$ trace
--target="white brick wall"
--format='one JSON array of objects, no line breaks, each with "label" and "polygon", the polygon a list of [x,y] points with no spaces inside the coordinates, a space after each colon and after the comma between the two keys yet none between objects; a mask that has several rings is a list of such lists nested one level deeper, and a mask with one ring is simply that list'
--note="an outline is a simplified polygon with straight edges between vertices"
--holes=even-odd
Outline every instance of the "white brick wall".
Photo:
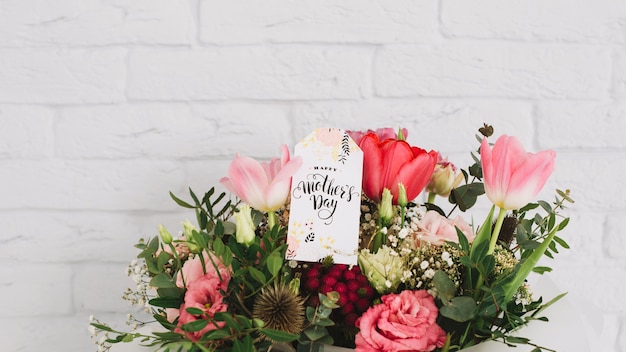
[{"label": "white brick wall", "polygon": [[200,192],[217,183],[235,152],[260,158],[275,156],[281,143],[293,144],[319,125],[356,129],[386,126],[409,128],[409,141],[427,148],[438,148],[460,164],[468,161],[467,150],[475,148],[474,131],[484,122],[493,123],[498,133],[516,134],[530,149],[554,148],[558,153],[558,167],[547,188],[570,187],[576,201],[569,230],[564,235],[573,247],[557,260],[552,278],[579,303],[595,306],[596,320],[589,320],[599,338],[598,351],[626,352],[626,254],[622,216],[626,215],[626,191],[621,186],[626,170],[626,5],[623,0],[408,0],[324,1],[113,0],[9,0],[0,2],[0,282],[2,352],[94,351],[86,329],[88,314],[123,322],[126,307],[119,297],[130,281],[124,274],[125,265],[136,253],[132,246],[139,237],[153,236],[160,222],[173,229],[192,215],[169,201],[168,190],[183,195],[189,185]]}]

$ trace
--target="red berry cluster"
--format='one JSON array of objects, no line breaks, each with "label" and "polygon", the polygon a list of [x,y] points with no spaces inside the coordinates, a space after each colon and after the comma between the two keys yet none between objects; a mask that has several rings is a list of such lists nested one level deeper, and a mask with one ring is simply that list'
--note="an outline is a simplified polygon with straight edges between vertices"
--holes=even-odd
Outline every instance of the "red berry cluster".
[{"label": "red berry cluster", "polygon": [[306,292],[310,294],[308,305],[315,306],[319,304],[318,293],[327,294],[328,292],[335,291],[339,293],[340,297],[337,303],[340,308],[334,310],[331,317],[335,322],[347,326],[354,327],[356,319],[371,306],[374,298],[374,291],[369,284],[367,279],[361,272],[359,266],[354,266],[350,267],[344,264],[336,264],[326,267],[319,263],[315,263],[305,269],[302,276]]}]

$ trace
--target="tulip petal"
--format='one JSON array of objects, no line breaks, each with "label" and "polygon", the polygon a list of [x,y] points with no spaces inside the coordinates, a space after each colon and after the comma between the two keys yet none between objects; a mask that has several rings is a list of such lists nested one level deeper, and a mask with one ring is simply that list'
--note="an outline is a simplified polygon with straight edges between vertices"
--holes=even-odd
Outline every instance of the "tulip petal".
[{"label": "tulip petal", "polygon": [[372,133],[369,133],[361,139],[360,147],[364,153],[363,170],[363,175],[362,184],[364,193],[371,199],[375,201],[380,201],[384,186],[382,182],[382,152],[379,146],[379,141],[376,135]]},{"label": "tulip petal", "polygon": [[234,193],[245,202],[254,208],[260,210],[265,208],[264,190],[268,185],[269,181],[266,173],[262,165],[255,160],[249,157],[241,156],[237,155],[231,164],[228,171],[230,182],[234,189]]},{"label": "tulip petal", "polygon": [[396,177],[392,181],[393,185],[390,189],[394,197],[394,202],[397,202],[398,192],[398,183],[402,183],[405,187],[407,195],[407,199],[410,201],[414,200],[428,184],[435,167],[437,159],[437,152],[432,152],[428,153],[424,152],[409,162],[404,164],[397,173]]},{"label": "tulip petal", "polygon": [[396,178],[400,169],[407,163],[413,160],[414,156],[411,146],[406,141],[390,140],[386,140],[379,145],[382,152],[383,168],[380,172],[382,173],[382,179],[381,181],[384,187],[390,189],[394,188],[396,191],[394,197],[397,202],[397,185]]},{"label": "tulip petal", "polygon": [[265,191],[265,197],[267,209],[263,211],[274,211],[284,205],[289,195],[291,184],[291,178],[298,170],[302,164],[302,158],[299,156],[286,163],[278,173],[272,180]]},{"label": "tulip petal", "polygon": [[549,177],[554,172],[556,154],[554,151],[548,150],[536,154],[530,155],[523,164],[519,165],[515,172],[511,177],[507,191],[507,196],[503,207],[506,209],[518,209],[522,207],[532,200],[540,191],[543,188]]},{"label": "tulip petal", "polygon": [[493,204],[501,208],[510,210],[519,209],[532,200],[543,187],[554,170],[555,151],[544,151],[534,154],[526,152],[517,138],[503,135],[496,142],[491,149],[485,137],[481,144],[481,162],[483,170],[483,178],[486,194]]}]

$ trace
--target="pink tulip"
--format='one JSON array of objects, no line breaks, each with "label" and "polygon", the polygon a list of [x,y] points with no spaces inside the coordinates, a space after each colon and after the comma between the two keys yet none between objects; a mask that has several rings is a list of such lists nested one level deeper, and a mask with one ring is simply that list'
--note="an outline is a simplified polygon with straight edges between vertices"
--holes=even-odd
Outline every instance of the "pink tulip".
[{"label": "pink tulip", "polygon": [[388,139],[381,142],[378,136],[374,133],[369,133],[361,139],[360,146],[364,153],[363,176],[363,189],[365,194],[374,201],[381,201],[382,193],[385,188],[389,189],[393,196],[393,204],[397,204],[399,193],[398,183],[402,183],[406,190],[406,196],[409,201],[415,199],[428,183],[432,174],[438,158],[438,153],[434,151],[427,152],[422,149],[410,146],[406,141],[394,139]]},{"label": "pink tulip", "polygon": [[228,172],[228,177],[224,177],[220,181],[226,188],[252,207],[260,211],[267,212],[272,212],[280,208],[286,203],[290,189],[292,177],[302,164],[301,158],[297,157],[290,160],[289,150],[286,145],[281,145],[281,159],[275,158],[268,162],[259,162],[249,157],[241,156],[237,155],[230,165]]},{"label": "pink tulip", "polygon": [[526,152],[517,138],[502,135],[496,142],[492,149],[485,137],[481,143],[481,160],[483,171],[483,178],[486,195],[491,202],[502,209],[513,210],[519,209],[527,204],[539,193],[554,170],[556,153],[550,149],[534,154]]}]

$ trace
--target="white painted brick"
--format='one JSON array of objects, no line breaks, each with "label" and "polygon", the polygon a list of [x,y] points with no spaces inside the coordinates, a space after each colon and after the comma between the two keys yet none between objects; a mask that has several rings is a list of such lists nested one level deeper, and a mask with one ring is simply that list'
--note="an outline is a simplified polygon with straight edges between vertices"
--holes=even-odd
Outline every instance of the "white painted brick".
[{"label": "white painted brick", "polygon": [[240,0],[231,1],[201,0],[201,38],[203,42],[220,44],[274,42],[329,42],[352,43],[383,43],[429,41],[439,37],[438,2],[433,0],[397,0],[389,1],[381,0],[349,1],[335,2],[330,0],[316,1],[275,0],[259,2]]},{"label": "white painted brick", "polygon": [[47,104],[84,103],[106,103],[117,102],[125,100],[126,50],[121,48],[104,48],[102,49],[25,49],[21,50],[7,49],[0,50],[0,102],[17,103],[42,103]]},{"label": "white painted brick", "polygon": [[576,292],[576,295],[588,298],[588,302],[600,308],[604,313],[619,314],[623,316],[626,312],[626,303],[623,299],[623,288],[620,284],[616,284],[614,281],[626,277],[626,270],[620,261],[606,261],[603,263],[597,263],[590,268],[587,264],[573,264],[561,266],[550,275],[563,291]]},{"label": "white painted brick", "polygon": [[94,158],[120,159],[133,158],[165,158],[188,159],[210,157],[233,156],[238,152],[248,155],[274,155],[278,149],[278,145],[266,142],[283,140],[288,143],[289,130],[288,109],[279,105],[223,103],[218,104],[183,105],[179,104],[124,105],[100,107],[84,107],[65,109],[61,112],[56,127],[58,155],[71,159]]},{"label": "white painted brick", "polygon": [[242,47],[163,51],[146,49],[133,51],[130,56],[128,93],[130,98],[144,100],[205,100],[241,98],[281,100],[304,99],[342,99],[359,98],[368,88],[367,80],[372,52],[370,48],[340,47],[285,46],[281,47]]},{"label": "white painted brick", "polygon": [[620,103],[574,102],[546,102],[539,104],[538,112],[538,138],[542,148],[585,149],[626,148],[626,143],[624,136],[626,130],[626,104]]},{"label": "white painted brick", "polygon": [[[0,261],[11,263],[24,260],[27,254],[29,262],[44,263],[59,263],[102,262],[129,263],[139,252],[134,246],[140,238],[148,239],[158,235],[157,226],[162,223],[173,234],[179,233],[182,229],[181,223],[185,220],[195,221],[195,216],[192,210],[183,209],[170,200],[164,198],[162,206],[167,207],[172,212],[152,212],[142,213],[71,211],[0,211],[0,223],[3,229],[0,233]],[[167,189],[160,189],[159,192],[167,195]],[[39,230],[33,230],[33,222]]]},{"label": "white painted brick", "polygon": [[444,0],[442,4],[442,18],[443,32],[452,37],[511,39],[533,41],[607,42],[614,43],[623,43],[626,39],[624,28],[624,17],[626,13],[626,3],[619,0],[603,0],[597,1],[575,0],[555,0],[551,1],[533,0],[516,0],[503,2],[496,0],[482,0],[469,2],[462,0]]},{"label": "white painted brick", "polygon": [[612,94],[614,99],[622,101],[626,100],[626,50],[616,50],[613,56],[613,65],[612,90]]},{"label": "white painted brick", "polygon": [[10,161],[0,162],[0,193],[4,195],[0,200],[0,209],[21,209],[31,208],[66,209],[131,210],[135,209],[158,210],[171,210],[168,191],[179,192],[184,185],[180,182],[185,178],[178,163],[170,162],[129,161],[42,161],[38,162],[24,161]]},{"label": "white painted brick", "polygon": [[626,259],[626,238],[623,234],[623,217],[610,214],[607,218],[607,223],[604,234],[604,239],[603,243],[605,251],[609,257],[623,260]]},{"label": "white painted brick", "polygon": [[[97,347],[90,338],[90,335],[87,329],[89,323],[88,318],[89,312],[79,316],[50,316],[43,318],[35,318],[29,315],[22,318],[0,318],[0,324],[3,329],[2,335],[3,339],[3,351],[12,352],[25,352],[48,351],[52,352],[75,351],[93,352],[97,351]],[[41,322],[45,321],[45,328],[40,327],[34,328],[34,324],[37,325],[37,320]],[[111,351],[117,351],[115,348]],[[122,324],[119,328],[123,328]]]},{"label": "white painted brick", "polygon": [[17,159],[23,158],[25,159],[49,157],[53,155],[53,124],[54,114],[52,110],[37,107],[17,106],[0,106],[0,158]]},{"label": "white painted brick", "polygon": [[191,1],[143,0],[127,1],[70,0],[59,2],[52,2],[44,0],[11,0],[3,1],[0,13],[0,46],[12,46],[16,47],[29,46],[72,45],[99,45],[132,43],[153,44],[190,44],[195,28],[195,24]]},{"label": "white painted brick", "polygon": [[[2,290],[2,299],[11,304],[4,304],[0,317],[5,318],[9,317],[59,315],[69,314],[72,310],[71,284],[72,270],[70,266],[64,265],[43,264],[37,265],[25,263],[14,266],[1,265],[0,270],[0,286]],[[24,258],[28,258],[29,253],[22,253]]]},{"label": "white painted brick", "polygon": [[[598,213],[591,211],[580,211],[580,206],[581,200],[580,195],[572,195],[576,203],[568,205],[568,209],[561,211],[562,215],[570,218],[568,226],[557,234],[568,243],[571,249],[563,249],[559,246],[559,254],[555,257],[556,261],[548,261],[549,265],[555,268],[561,266],[567,266],[573,264],[581,264],[585,263],[592,267],[597,262],[597,258],[601,258],[605,256],[604,246],[606,242],[604,238],[608,230],[606,224],[607,218],[611,217],[605,213]],[[552,187],[546,187],[546,194],[554,193]],[[547,196],[543,198],[547,201],[552,201],[554,197]]]},{"label": "white painted brick", "polygon": [[408,141],[423,148],[439,150],[444,153],[463,153],[468,154],[478,146],[475,136],[484,123],[490,124],[494,127],[496,135],[505,134],[514,134],[530,147],[534,134],[532,105],[527,103],[486,100],[377,100],[338,104],[334,102],[328,103],[313,103],[301,104],[294,108],[293,114],[295,119],[302,122],[294,125],[294,131],[300,140],[318,126],[328,126],[359,130],[364,129],[374,129],[379,127],[408,128]]},{"label": "white painted brick", "polygon": [[[118,312],[123,313],[133,311],[138,311],[137,307],[131,306],[128,301],[123,300],[122,297],[126,288],[136,289],[134,281],[126,275],[127,264],[99,263],[83,263],[74,270],[76,271],[73,282],[73,292],[75,305],[78,310],[91,312],[95,315],[101,312]],[[98,280],[94,280],[97,276]]]},{"label": "white painted brick", "polygon": [[533,98],[561,99],[566,98],[596,99],[608,97],[610,85],[610,52],[604,47],[561,45],[532,45],[513,43],[474,42],[466,41],[429,46],[390,46],[382,48],[375,59],[374,78],[375,92],[378,96],[387,97],[430,96]]},{"label": "white painted brick", "polygon": [[[579,211],[592,209],[596,211],[617,211],[621,212],[626,209],[626,205],[618,200],[626,198],[626,191],[621,186],[623,175],[626,174],[626,156],[622,153],[596,153],[580,151],[574,152],[564,152],[557,152],[556,168],[553,174],[546,184],[543,190],[550,190],[550,194],[556,188],[572,190],[571,197],[578,202],[572,206]],[[600,229],[597,234],[600,236]]]}]

